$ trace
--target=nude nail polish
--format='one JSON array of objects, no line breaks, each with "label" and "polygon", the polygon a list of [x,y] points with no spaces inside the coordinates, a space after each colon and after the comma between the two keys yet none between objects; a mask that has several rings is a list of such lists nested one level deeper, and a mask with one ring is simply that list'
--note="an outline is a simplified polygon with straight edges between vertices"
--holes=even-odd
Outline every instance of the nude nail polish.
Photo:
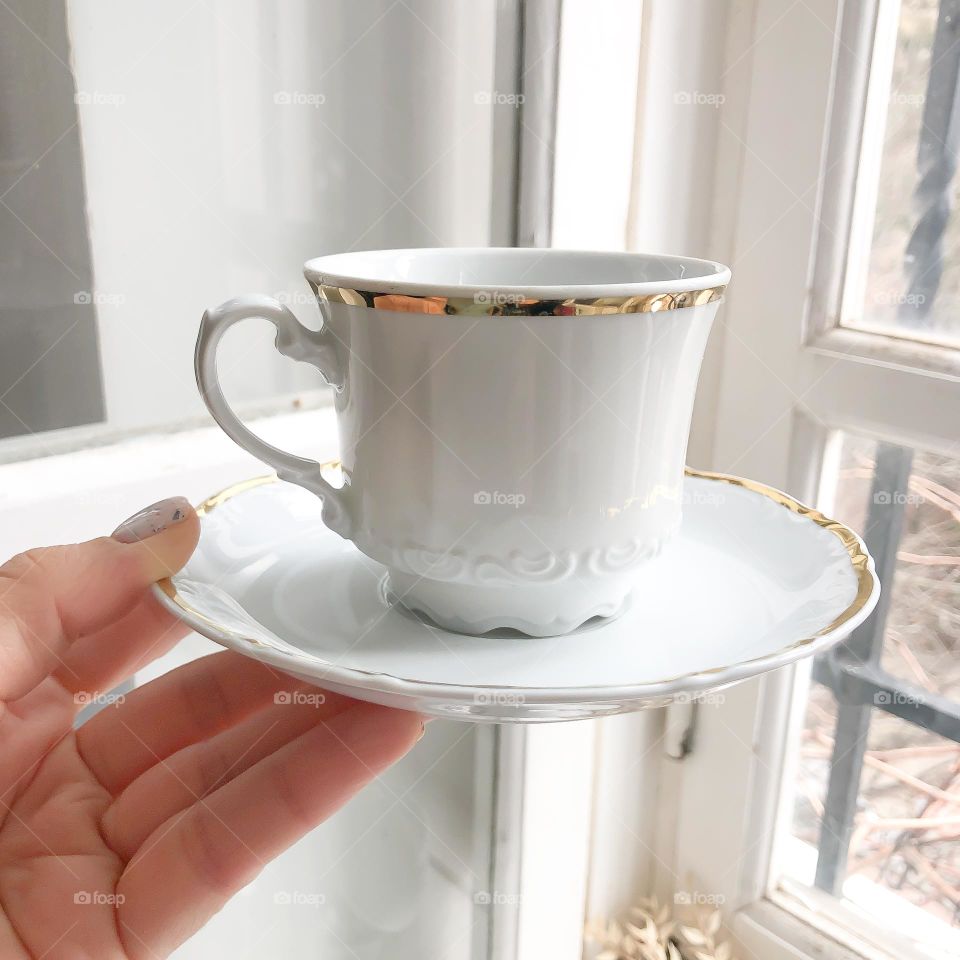
[{"label": "nude nail polish", "polygon": [[180,522],[190,514],[190,503],[186,498],[177,496],[163,500],[144,508],[131,516],[118,526],[111,535],[114,540],[128,544],[145,540]]}]

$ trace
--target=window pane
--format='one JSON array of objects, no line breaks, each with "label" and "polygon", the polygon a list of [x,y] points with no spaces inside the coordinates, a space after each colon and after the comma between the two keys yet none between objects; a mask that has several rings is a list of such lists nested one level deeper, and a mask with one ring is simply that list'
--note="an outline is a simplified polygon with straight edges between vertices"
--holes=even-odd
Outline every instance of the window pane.
[{"label": "window pane", "polygon": [[[386,247],[490,244],[494,119],[516,109],[494,97],[496,5],[411,2],[265,4],[254,0],[174,0],[151,12],[149,26],[137,6],[117,0],[0,5],[0,41],[8,82],[0,92],[0,108],[10,135],[0,146],[0,271],[0,436],[100,420],[112,431],[158,428],[205,416],[193,376],[193,348],[202,311],[232,296],[256,291],[281,298],[307,326],[319,327],[320,315],[301,273],[304,260],[330,252]],[[229,332],[220,351],[220,372],[229,400],[259,410],[323,386],[316,369],[278,356],[269,324],[254,321]],[[36,361],[68,326],[70,335]]]},{"label": "window pane", "polygon": [[960,460],[917,451],[914,456],[894,584],[894,598],[885,632],[882,664],[891,673],[956,700],[960,700],[960,561]]},{"label": "window pane", "polygon": [[[890,549],[896,551],[892,585],[887,587],[888,608],[879,642],[867,653],[871,620],[838,652],[850,662],[875,666],[874,678],[891,677],[890,686],[880,689],[834,680],[844,660],[821,657],[813,673],[804,716],[793,793],[792,824],[784,846],[783,874],[789,879],[836,893],[881,924],[922,943],[939,944],[939,949],[960,950],[960,743],[925,728],[932,722],[927,714],[912,713],[911,701],[935,702],[925,692],[943,695],[948,713],[960,693],[960,459],[890,447],[859,437],[842,434],[832,465],[834,489],[826,510],[864,534],[875,550],[879,525],[888,524]],[[842,836],[839,873],[833,890],[827,881],[832,837]],[[897,454],[901,459],[901,487],[881,489]],[[846,835],[836,818],[846,798],[849,802]],[[844,796],[844,771],[849,763],[849,793]]]},{"label": "window pane", "polygon": [[[871,98],[866,119],[858,200],[861,229],[855,228],[843,314],[843,324],[930,342],[960,346],[960,226],[953,212],[958,139],[953,107],[960,75],[960,52],[950,14],[956,5],[935,0],[902,0],[898,23],[886,13],[897,5],[882,4],[873,69],[883,75],[871,77]],[[891,70],[886,50],[896,31]],[[856,249],[861,244],[869,244],[869,250]]]},{"label": "window pane", "polygon": [[[0,438],[25,435],[51,429],[101,421],[103,409],[90,252],[77,111],[72,77],[62,64],[70,59],[65,5],[34,3],[30,0],[11,0],[0,5],[0,57],[6,82],[0,92],[4,131],[0,141]],[[39,35],[43,45],[29,36],[25,23]]]}]

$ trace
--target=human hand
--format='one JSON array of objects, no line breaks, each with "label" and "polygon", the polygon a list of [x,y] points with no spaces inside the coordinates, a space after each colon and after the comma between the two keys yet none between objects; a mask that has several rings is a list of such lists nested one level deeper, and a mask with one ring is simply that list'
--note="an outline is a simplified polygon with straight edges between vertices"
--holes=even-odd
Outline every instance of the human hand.
[{"label": "human hand", "polygon": [[190,505],[179,498],[162,502],[128,520],[113,536],[82,544],[28,551],[0,567],[0,956],[6,960],[115,960],[165,957],[207,921],[270,860],[327,817],[412,746],[423,730],[421,717],[327,693],[321,698],[295,697],[293,691],[317,689],[227,650],[189,663],[120,698],[75,731],[72,723],[80,708],[168,650],[188,629],[151,598],[148,585],[182,567],[197,544],[200,523]]}]

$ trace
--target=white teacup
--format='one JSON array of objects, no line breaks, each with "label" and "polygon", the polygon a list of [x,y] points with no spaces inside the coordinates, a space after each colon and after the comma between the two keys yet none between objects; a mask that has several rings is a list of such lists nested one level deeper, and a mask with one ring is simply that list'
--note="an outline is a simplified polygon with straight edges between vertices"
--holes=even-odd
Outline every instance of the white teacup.
[{"label": "white teacup", "polygon": [[[594,616],[612,617],[623,609],[642,563],[656,554],[680,524],[683,469],[692,407],[704,346],[731,271],[717,263],[687,258],[543,249],[449,248],[347,253],[314,259],[305,264],[305,276],[317,295],[325,323],[318,333],[304,328],[284,305],[266,296],[238,297],[204,314],[196,351],[197,382],[213,417],[234,440],[289,480],[322,497],[326,524],[389,569],[389,594],[448,628],[477,633],[508,626],[537,636],[567,632]],[[314,364],[335,390],[344,485],[336,489],[321,476],[320,464],[279,450],[254,436],[229,409],[217,380],[215,354],[219,339],[232,324],[250,317],[266,318],[277,327],[276,345],[281,354]]]}]

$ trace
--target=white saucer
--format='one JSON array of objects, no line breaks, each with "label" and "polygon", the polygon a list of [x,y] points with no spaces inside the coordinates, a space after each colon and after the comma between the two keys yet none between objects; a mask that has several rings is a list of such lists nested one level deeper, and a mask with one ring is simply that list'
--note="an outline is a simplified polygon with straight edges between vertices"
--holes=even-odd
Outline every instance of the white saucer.
[{"label": "white saucer", "polygon": [[301,488],[266,477],[240,483],[203,503],[201,543],[184,571],[154,588],[166,606],[209,639],[330,690],[431,715],[495,721],[545,721],[593,717],[658,705],[725,686],[816,653],[848,635],[873,610],[880,592],[872,561],[855,533],[771,488],[736,478],[688,472],[684,488],[683,524],[679,536],[642,569],[631,604],[618,619],[592,621],[564,637],[533,638],[507,632],[476,637],[445,631],[390,602],[384,591],[385,569],[322,525],[320,500]]}]

